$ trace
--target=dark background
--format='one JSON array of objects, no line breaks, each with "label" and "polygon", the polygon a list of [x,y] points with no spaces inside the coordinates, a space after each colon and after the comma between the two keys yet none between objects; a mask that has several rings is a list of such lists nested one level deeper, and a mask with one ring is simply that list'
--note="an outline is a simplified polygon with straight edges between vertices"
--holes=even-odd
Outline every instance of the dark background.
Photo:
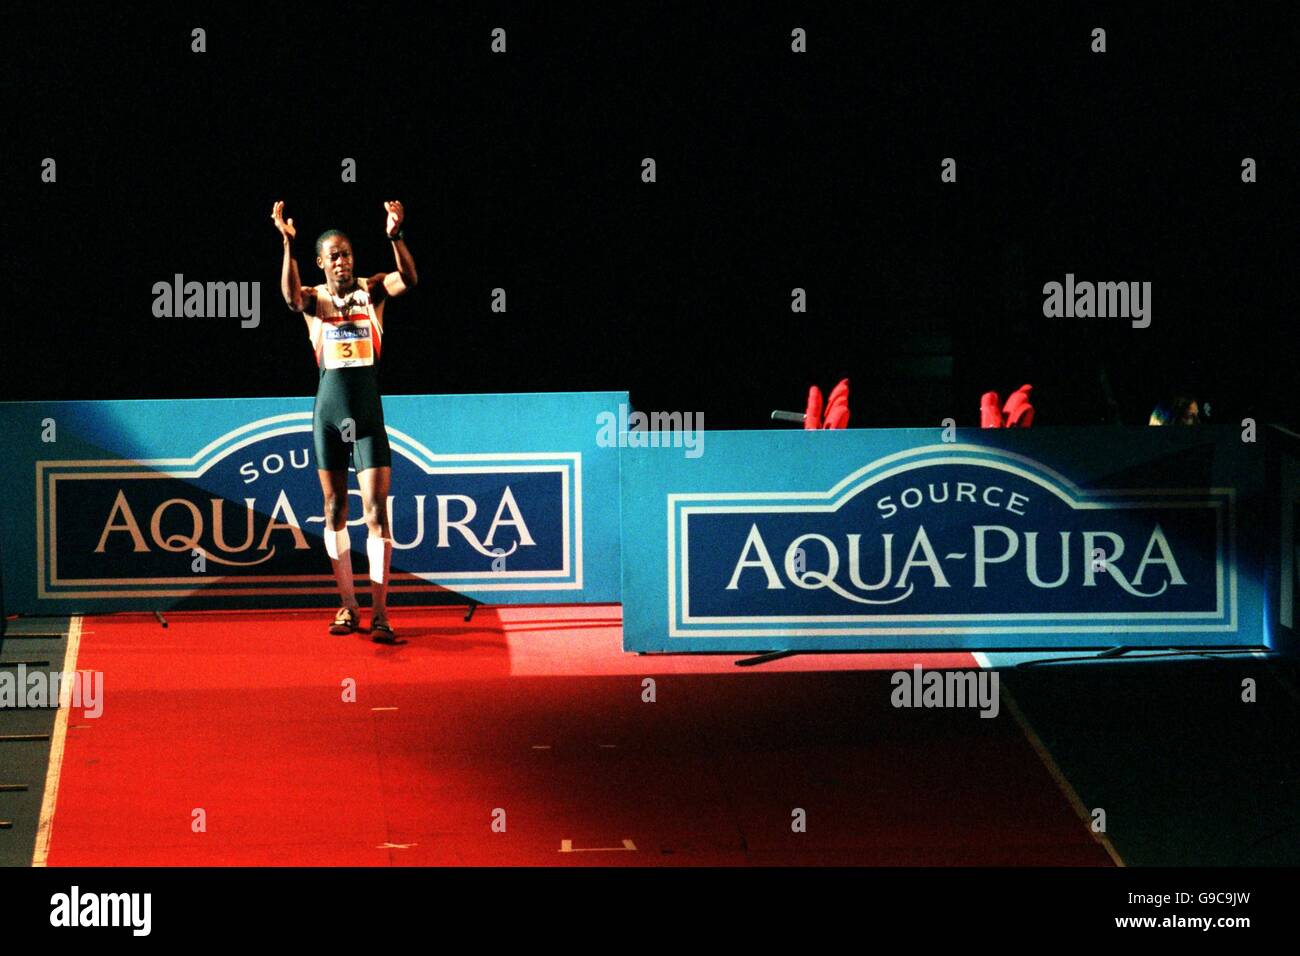
[{"label": "dark background", "polygon": [[[1212,403],[1215,419],[1296,422],[1298,14],[1290,5],[960,5],[897,4],[442,4],[408,8],[267,8],[253,15],[218,4],[164,12],[44,10],[10,18],[4,63],[7,259],[14,291],[2,318],[8,351],[0,399],[82,399],[313,395],[317,374],[302,319],[284,309],[278,290],[280,243],[268,214],[278,198],[299,226],[297,254],[305,283],[320,281],[310,243],[326,227],[350,233],[360,275],[392,269],[381,201],[402,199],[421,285],[388,308],[382,378],[386,394],[628,389],[637,408],[703,412],[708,428],[766,427],[771,408],[801,409],[808,385],[853,378],[853,426],[977,424],[979,393],[1034,383],[1039,425],[1142,421],[1161,396],[1182,389]],[[1044,319],[1042,286],[1070,272],[1083,281],[1152,281],[1152,327],[1134,330],[1126,319]],[[177,273],[192,281],[261,281],[262,325],[246,331],[235,319],[154,318],[152,285]],[[790,53],[792,27],[807,29],[809,53]],[[490,53],[490,30],[507,29],[509,53]],[[58,183],[39,182],[42,157],[57,159]],[[940,160],[957,159],[958,183],[940,183]],[[809,312],[789,312],[793,287],[807,289]],[[358,183],[340,182],[341,158],[357,159]],[[190,53],[192,27],[207,29],[207,53]],[[1107,29],[1107,53],[1090,53],[1093,26]],[[506,288],[509,312],[490,312],[490,291]],[[1257,160],[1259,183],[1240,182],[1244,156]],[[639,181],[645,156],[657,159],[658,183]],[[1098,378],[1105,369],[1118,405],[1109,407]]]}]

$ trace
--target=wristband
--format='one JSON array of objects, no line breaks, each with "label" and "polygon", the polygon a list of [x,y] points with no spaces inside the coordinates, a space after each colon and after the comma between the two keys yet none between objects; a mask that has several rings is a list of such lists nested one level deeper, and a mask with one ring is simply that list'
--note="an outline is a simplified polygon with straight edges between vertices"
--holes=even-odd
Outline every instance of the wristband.
[{"label": "wristband", "polygon": [[398,241],[404,239],[404,230],[399,227],[398,232],[394,235],[385,235],[391,241]]}]

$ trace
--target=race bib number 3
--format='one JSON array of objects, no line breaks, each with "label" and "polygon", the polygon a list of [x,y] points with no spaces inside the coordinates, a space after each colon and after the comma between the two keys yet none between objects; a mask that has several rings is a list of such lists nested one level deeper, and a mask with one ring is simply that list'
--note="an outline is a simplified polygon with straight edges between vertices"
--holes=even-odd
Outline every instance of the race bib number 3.
[{"label": "race bib number 3", "polygon": [[324,343],[323,353],[324,367],[328,369],[368,365],[374,364],[370,329],[366,326],[348,323],[327,327],[324,331]]}]

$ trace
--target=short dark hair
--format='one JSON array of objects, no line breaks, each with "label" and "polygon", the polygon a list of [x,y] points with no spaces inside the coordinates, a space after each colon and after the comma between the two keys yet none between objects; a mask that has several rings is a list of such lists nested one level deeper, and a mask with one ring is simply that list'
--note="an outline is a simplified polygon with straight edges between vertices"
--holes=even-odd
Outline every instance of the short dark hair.
[{"label": "short dark hair", "polygon": [[334,237],[338,237],[351,243],[349,237],[341,231],[336,229],[329,229],[321,234],[316,240],[315,247],[317,258],[321,255],[324,243],[329,239]]}]

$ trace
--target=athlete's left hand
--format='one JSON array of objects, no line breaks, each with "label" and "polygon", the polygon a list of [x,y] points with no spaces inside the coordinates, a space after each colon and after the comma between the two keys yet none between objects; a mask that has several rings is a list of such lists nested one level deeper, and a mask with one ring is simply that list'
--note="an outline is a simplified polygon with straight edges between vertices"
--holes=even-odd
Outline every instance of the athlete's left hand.
[{"label": "athlete's left hand", "polygon": [[404,210],[400,201],[388,201],[384,203],[384,207],[387,212],[386,234],[391,236],[397,232],[401,227],[404,217]]}]

